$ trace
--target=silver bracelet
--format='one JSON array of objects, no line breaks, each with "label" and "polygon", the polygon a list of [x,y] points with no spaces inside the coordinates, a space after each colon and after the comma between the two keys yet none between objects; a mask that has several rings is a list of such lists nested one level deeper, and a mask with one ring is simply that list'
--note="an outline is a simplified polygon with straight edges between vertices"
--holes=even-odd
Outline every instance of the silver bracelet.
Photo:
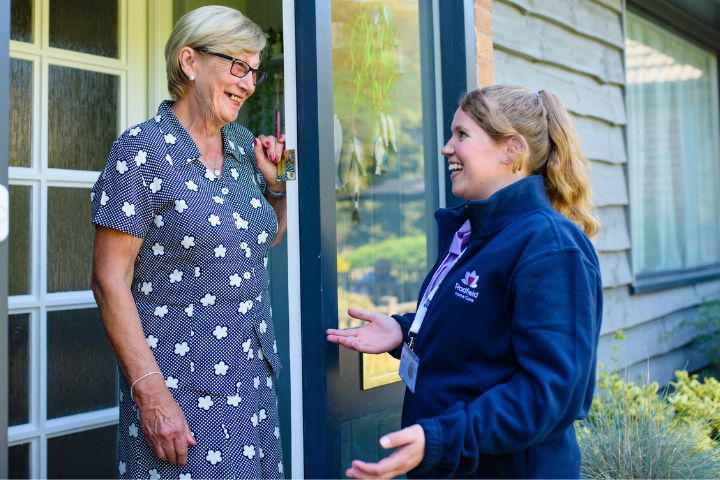
[{"label": "silver bracelet", "polygon": [[272,198],[277,199],[281,199],[286,197],[286,192],[275,192],[271,190],[266,188],[266,193],[268,193]]},{"label": "silver bracelet", "polygon": [[157,374],[162,376],[162,373],[159,371],[151,371],[141,376],[133,382],[132,383],[130,387],[130,397],[133,402],[134,402],[133,390],[136,384],[145,378],[152,375]]}]

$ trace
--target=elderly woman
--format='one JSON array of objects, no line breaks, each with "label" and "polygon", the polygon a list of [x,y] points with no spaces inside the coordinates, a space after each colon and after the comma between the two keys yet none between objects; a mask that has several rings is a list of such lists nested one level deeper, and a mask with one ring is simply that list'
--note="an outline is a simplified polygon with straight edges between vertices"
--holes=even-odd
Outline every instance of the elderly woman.
[{"label": "elderly woman", "polygon": [[283,150],[283,138],[254,136],[235,122],[240,108],[267,74],[257,68],[266,40],[260,28],[238,11],[223,7],[202,7],[183,16],[173,30],[165,48],[169,90],[175,101],[162,102],[155,117],[128,130],[113,144],[106,165],[92,192],[93,222],[96,226],[92,287],[104,325],[120,366],[119,475],[123,478],[269,478],[283,475],[274,379],[280,367],[269,305],[267,259],[269,247],[278,242],[285,228],[285,185],[277,181],[276,163]]}]

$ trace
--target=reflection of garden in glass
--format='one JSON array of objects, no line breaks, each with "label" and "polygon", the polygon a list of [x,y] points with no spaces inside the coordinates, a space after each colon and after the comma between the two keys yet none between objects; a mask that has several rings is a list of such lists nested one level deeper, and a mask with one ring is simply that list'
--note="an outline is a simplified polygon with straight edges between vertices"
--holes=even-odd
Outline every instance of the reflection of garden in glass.
[{"label": "reflection of garden in glass", "polygon": [[[338,287],[339,304],[373,308],[387,313],[414,309],[418,289],[427,270],[426,251],[426,235],[424,231],[425,189],[422,136],[422,111],[418,5],[413,2],[387,1],[380,3],[339,0],[333,2],[333,71],[335,112],[341,125],[343,155],[347,154],[354,136],[361,143],[365,170],[357,169],[357,179],[346,167],[339,172],[337,195]],[[392,141],[386,146],[383,165],[376,169],[375,146],[378,136],[381,112],[393,121],[397,153],[392,150]],[[358,33],[372,35],[372,26],[357,25],[369,19],[376,22],[381,36],[392,33],[394,40],[383,44],[393,47],[384,51],[367,52],[365,42],[358,42]],[[370,72],[357,68],[364,58],[367,65],[394,66],[394,74],[389,82],[387,73],[379,80]],[[345,312],[338,318],[341,327],[350,325]],[[378,97],[377,91],[386,88],[390,82],[393,87]],[[360,199],[354,203],[356,181]]]}]

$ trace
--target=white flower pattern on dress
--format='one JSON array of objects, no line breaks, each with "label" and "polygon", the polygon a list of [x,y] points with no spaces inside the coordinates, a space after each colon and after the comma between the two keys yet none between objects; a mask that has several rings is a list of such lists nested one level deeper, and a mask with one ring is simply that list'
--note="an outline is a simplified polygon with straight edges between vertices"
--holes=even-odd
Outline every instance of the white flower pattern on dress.
[{"label": "white flower pattern on dress", "polygon": [[229,365],[225,364],[225,362],[224,361],[220,361],[220,362],[214,365],[215,376],[216,375],[226,375],[229,368]]},{"label": "white flower pattern on dress", "polygon": [[135,156],[134,159],[135,162],[138,167],[147,163],[147,152],[142,150],[139,150]]},{"label": "white flower pattern on dress", "polygon": [[181,343],[176,343],[175,345],[174,352],[175,354],[180,356],[184,356],[190,351],[190,347],[189,347],[187,342],[183,342]]},{"label": "white flower pattern on dress", "polygon": [[149,187],[152,193],[156,193],[160,191],[162,187],[161,188],[163,180],[157,177],[154,177],[153,181],[150,185]]},{"label": "white flower pattern on dress", "polygon": [[213,331],[212,334],[219,340],[220,340],[227,337],[228,335],[228,328],[227,326],[223,326],[217,325]]},{"label": "white flower pattern on dress", "polygon": [[177,389],[178,385],[179,379],[175,378],[171,376],[168,376],[165,381],[166,385],[168,388]]},{"label": "white flower pattern on dress", "polygon": [[213,406],[214,402],[213,402],[211,397],[209,395],[207,396],[199,397],[198,400],[198,408],[200,408],[207,411],[208,410]]},{"label": "white flower pattern on dress", "polygon": [[252,460],[256,454],[254,445],[244,445],[243,448],[243,455]]},{"label": "white flower pattern on dress", "polygon": [[208,450],[208,452],[206,458],[207,461],[214,465],[222,461],[222,458],[221,451]]},{"label": "white flower pattern on dress", "polygon": [[179,200],[175,200],[175,209],[178,213],[182,213],[189,208],[185,200],[181,199]]},{"label": "white flower pattern on dress", "polygon": [[135,205],[128,202],[124,202],[123,205],[122,210],[128,218],[129,217],[134,216],[136,213],[135,209]]},{"label": "white flower pattern on dress", "polygon": [[209,293],[207,293],[200,301],[202,305],[206,307],[211,305],[215,305],[216,297],[216,296]]}]

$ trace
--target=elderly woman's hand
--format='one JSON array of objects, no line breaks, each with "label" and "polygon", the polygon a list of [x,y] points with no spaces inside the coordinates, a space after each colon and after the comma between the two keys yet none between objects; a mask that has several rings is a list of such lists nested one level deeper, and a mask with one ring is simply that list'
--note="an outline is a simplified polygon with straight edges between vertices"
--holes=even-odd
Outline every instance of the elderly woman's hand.
[{"label": "elderly woman's hand", "polygon": [[255,139],[254,148],[254,152],[257,164],[265,179],[267,187],[270,190],[277,193],[286,191],[284,183],[277,180],[277,165],[282,155],[285,145],[285,136],[281,135],[277,138],[270,136],[260,135]]},{"label": "elderly woman's hand", "polygon": [[[188,459],[188,446],[192,446],[197,443],[190,430],[183,412],[164,384],[163,380],[152,379],[145,385],[140,384],[145,388],[138,388],[136,401],[140,410],[140,420],[141,428],[146,440],[156,456],[161,460],[181,466],[187,465]],[[157,385],[150,385],[153,381]]]}]

